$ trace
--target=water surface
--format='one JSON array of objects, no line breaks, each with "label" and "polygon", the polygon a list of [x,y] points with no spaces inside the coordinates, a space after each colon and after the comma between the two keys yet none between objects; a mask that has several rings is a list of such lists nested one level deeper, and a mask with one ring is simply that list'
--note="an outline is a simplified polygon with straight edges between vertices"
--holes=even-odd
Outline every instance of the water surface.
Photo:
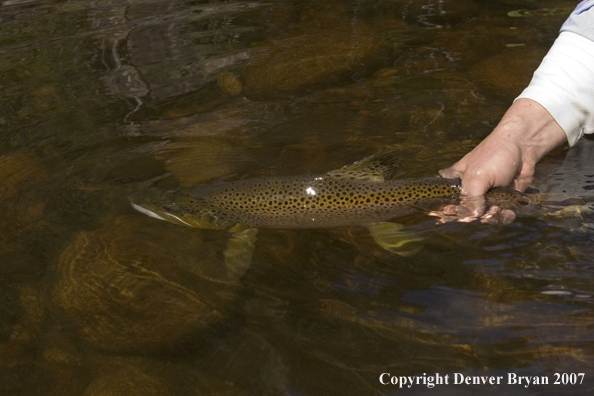
[{"label": "water surface", "polygon": [[[450,385],[415,385],[399,394],[591,394],[594,356],[591,185],[590,141],[554,153],[540,164],[534,187],[550,195],[548,205],[536,213],[519,214],[512,224],[437,223],[424,212],[401,220],[425,238],[426,245],[416,256],[402,257],[381,250],[363,228],[328,230],[260,230],[253,265],[241,280],[228,279],[221,256],[229,234],[217,231],[187,229],[158,221],[131,210],[126,196],[150,185],[172,188],[217,180],[324,172],[382,151],[399,150],[403,158],[396,177],[432,176],[461,157],[492,130],[550,46],[576,1],[469,0],[377,1],[30,1],[3,1],[0,7],[0,167],[4,176],[0,212],[0,393],[14,395],[170,394],[279,395],[381,395],[397,393],[398,385],[382,385],[379,375],[418,376],[450,375]],[[455,372],[467,376],[504,376],[501,385],[453,385]],[[549,385],[507,385],[508,373],[549,379]],[[555,374],[586,373],[581,384],[554,385]]]}]

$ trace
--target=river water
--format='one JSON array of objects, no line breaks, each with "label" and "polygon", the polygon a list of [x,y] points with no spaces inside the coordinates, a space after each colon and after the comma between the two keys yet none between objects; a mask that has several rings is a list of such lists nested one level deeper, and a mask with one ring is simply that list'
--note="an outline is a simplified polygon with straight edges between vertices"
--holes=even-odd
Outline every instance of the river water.
[{"label": "river water", "polygon": [[0,167],[3,179],[0,195],[0,395],[339,395],[442,394],[591,395],[594,354],[594,284],[591,141],[557,150],[539,164],[533,185],[548,201],[507,224],[442,223],[422,212],[400,221],[425,240],[419,253],[404,258],[380,249],[363,227],[328,230],[260,230],[251,268],[240,280],[228,277],[222,255],[229,237],[227,232],[185,228],[147,217],[130,208],[127,196],[148,186],[173,188],[211,181],[327,172],[379,152],[399,150],[402,159],[395,178],[432,176],[461,157],[490,132],[529,79],[577,1],[491,0],[337,0],[307,1],[7,0],[0,2]]}]

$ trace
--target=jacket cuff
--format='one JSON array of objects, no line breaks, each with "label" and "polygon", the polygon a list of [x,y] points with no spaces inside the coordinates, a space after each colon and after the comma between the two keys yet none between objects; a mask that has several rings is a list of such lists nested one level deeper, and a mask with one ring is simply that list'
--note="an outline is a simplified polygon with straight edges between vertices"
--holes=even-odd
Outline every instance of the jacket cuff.
[{"label": "jacket cuff", "polygon": [[535,72],[529,85],[518,98],[527,98],[535,101],[542,105],[552,116],[565,132],[570,146],[574,145],[584,134],[594,133],[594,42],[580,35],[563,30]]}]

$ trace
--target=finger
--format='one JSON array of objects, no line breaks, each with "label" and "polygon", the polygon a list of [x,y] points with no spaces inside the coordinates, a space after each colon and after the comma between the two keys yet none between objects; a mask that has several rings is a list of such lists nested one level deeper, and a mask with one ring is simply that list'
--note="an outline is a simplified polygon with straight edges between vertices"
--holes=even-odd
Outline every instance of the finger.
[{"label": "finger", "polygon": [[441,177],[450,179],[457,178],[462,178],[463,174],[463,171],[458,170],[453,167],[457,164],[455,164],[451,167],[443,169],[438,172]]},{"label": "finger", "polygon": [[507,224],[512,223],[516,216],[514,212],[510,210],[506,209],[502,209],[497,206],[491,206],[488,210],[480,219],[481,223],[490,224],[496,224],[500,223],[503,224]]},{"label": "finger", "polygon": [[516,214],[511,210],[510,210],[505,209],[501,211],[501,217],[500,219],[501,223],[506,224],[508,224],[514,221],[516,217]]},{"label": "finger", "polygon": [[490,224],[496,224],[499,222],[498,217],[499,211],[499,207],[495,206],[492,206],[487,210],[485,214],[482,215],[480,219],[481,223]]},{"label": "finger", "polygon": [[428,213],[431,216],[433,216],[438,218],[437,223],[441,223],[442,224],[458,220],[456,216],[453,214],[446,213],[438,211],[432,211]]},{"label": "finger", "polygon": [[457,206],[455,205],[448,205],[444,206],[441,212],[447,215],[456,215],[457,213]]},{"label": "finger", "polygon": [[485,213],[486,202],[484,195],[478,195],[470,196],[472,195],[461,194],[460,202],[457,208],[457,215],[461,221],[472,221],[477,219]]},{"label": "finger", "polygon": [[520,177],[514,180],[513,183],[513,188],[518,191],[523,192],[532,185],[533,177],[531,176],[528,176],[524,177]]},{"label": "finger", "polygon": [[465,176],[462,180],[462,185],[461,191],[464,196],[469,197],[478,197],[483,196],[489,189],[493,187],[492,177],[486,172],[480,170],[476,170],[478,171],[466,172]]}]

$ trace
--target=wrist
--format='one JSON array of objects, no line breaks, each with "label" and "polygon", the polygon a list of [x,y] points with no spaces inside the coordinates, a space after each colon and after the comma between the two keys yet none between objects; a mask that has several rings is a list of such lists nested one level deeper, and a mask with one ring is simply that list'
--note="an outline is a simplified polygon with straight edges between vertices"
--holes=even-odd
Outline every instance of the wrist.
[{"label": "wrist", "polygon": [[522,98],[516,100],[506,113],[499,124],[494,131],[499,137],[508,143],[514,144],[519,150],[523,163],[535,164],[543,157],[551,151],[568,140],[564,131],[546,109],[536,101],[529,99]]}]

